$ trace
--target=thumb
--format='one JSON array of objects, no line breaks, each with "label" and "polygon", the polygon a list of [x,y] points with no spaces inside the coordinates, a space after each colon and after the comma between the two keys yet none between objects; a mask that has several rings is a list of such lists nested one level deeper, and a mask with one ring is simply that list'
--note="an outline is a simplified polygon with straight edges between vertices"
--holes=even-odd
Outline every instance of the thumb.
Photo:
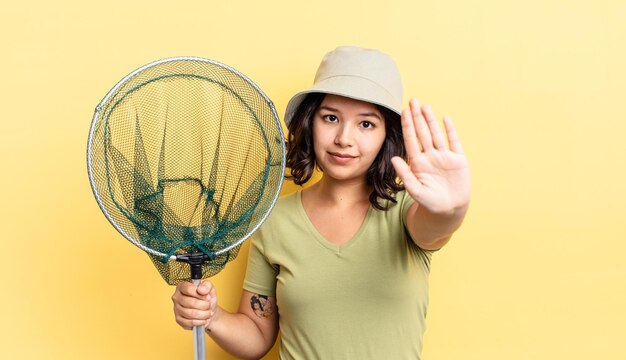
[{"label": "thumb", "polygon": [[196,290],[197,293],[202,296],[206,296],[210,293],[213,288],[213,284],[209,281],[205,281],[201,283]]},{"label": "thumb", "polygon": [[410,169],[408,165],[405,161],[405,160],[398,156],[394,156],[391,160],[392,166],[393,166],[395,170],[397,175],[403,180],[402,177],[406,175],[407,171],[410,172]]},{"label": "thumb", "polygon": [[392,164],[394,167],[398,176],[402,182],[404,186],[406,191],[413,197],[413,199],[417,200],[419,194],[422,189],[422,185],[415,175],[412,171],[408,164],[401,158],[396,156],[391,159]]}]

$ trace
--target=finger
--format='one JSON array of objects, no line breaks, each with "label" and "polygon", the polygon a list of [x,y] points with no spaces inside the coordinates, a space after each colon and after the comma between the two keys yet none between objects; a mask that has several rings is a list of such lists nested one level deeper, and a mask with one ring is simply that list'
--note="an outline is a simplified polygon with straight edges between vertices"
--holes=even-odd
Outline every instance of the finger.
[{"label": "finger", "polygon": [[174,303],[174,309],[176,313],[181,315],[185,318],[190,319],[205,319],[209,318],[211,314],[214,310],[211,306],[209,302],[199,303],[182,303]]},{"label": "finger", "polygon": [[192,308],[186,308],[176,304],[174,310],[177,317],[185,321],[190,322],[194,322],[198,325],[201,325],[209,319],[210,319],[214,311],[208,310],[203,310]]},{"label": "finger", "polygon": [[209,323],[214,313],[213,311],[193,309],[187,309],[176,305],[174,309],[176,322],[182,327],[186,329],[190,329],[196,326],[204,326]]},{"label": "finger", "polygon": [[206,281],[197,286],[189,282],[182,282],[177,284],[176,291],[180,293],[185,296],[194,297],[200,299],[206,299],[208,294],[214,289],[213,285],[210,281]]},{"label": "finger", "polygon": [[196,290],[197,294],[201,296],[201,297],[205,297],[210,294],[210,293],[215,291],[214,288],[213,284],[209,281],[204,281],[198,286]]},{"label": "finger", "polygon": [[431,135],[428,126],[421,109],[418,101],[413,98],[410,102],[410,106],[417,135],[419,141],[424,151],[432,150],[433,146]]},{"label": "finger", "polygon": [[181,282],[177,284],[176,288],[176,292],[177,292],[185,296],[189,296],[199,298],[203,298],[203,296],[199,294],[198,295],[197,289],[199,288],[195,285],[189,282]]},{"label": "finger", "polygon": [[422,105],[422,112],[426,121],[432,139],[432,143],[436,149],[446,149],[446,144],[445,137],[440,126],[432,109],[428,104]]},{"label": "finger", "polygon": [[214,303],[213,299],[200,299],[180,294],[175,294],[172,298],[175,307],[178,307],[186,309],[196,309],[205,311],[210,310],[215,307],[213,304]]},{"label": "finger", "polygon": [[446,130],[448,141],[449,146],[451,151],[462,154],[464,153],[461,143],[453,123],[450,117],[446,116],[444,119],[444,125]]},{"label": "finger", "polygon": [[402,111],[401,121],[403,138],[407,154],[411,157],[411,154],[417,154],[421,152],[421,148],[418,142],[411,112],[408,108]]},{"label": "finger", "polygon": [[401,180],[404,185],[405,189],[413,198],[413,199],[417,199],[420,192],[422,188],[422,185],[412,172],[409,166],[402,158],[398,157],[393,157],[391,160],[392,164],[394,167],[398,176]]}]

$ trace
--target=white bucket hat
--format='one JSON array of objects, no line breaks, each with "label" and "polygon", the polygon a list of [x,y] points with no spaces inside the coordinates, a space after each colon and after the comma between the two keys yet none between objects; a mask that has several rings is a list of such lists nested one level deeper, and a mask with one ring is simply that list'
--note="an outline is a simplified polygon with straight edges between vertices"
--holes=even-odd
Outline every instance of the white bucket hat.
[{"label": "white bucket hat", "polygon": [[380,105],[400,114],[402,110],[402,100],[403,92],[400,74],[395,62],[391,57],[377,50],[348,46],[342,46],[326,54],[321,63],[316,74],[313,86],[294,95],[287,105],[284,121],[288,126],[296,110],[308,93],[323,93],[343,96]]}]

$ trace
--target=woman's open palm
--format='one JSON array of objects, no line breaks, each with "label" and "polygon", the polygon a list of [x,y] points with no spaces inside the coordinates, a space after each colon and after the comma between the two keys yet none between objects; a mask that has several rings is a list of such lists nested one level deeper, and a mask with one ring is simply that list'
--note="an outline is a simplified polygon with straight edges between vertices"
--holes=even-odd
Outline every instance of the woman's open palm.
[{"label": "woman's open palm", "polygon": [[447,213],[466,206],[470,199],[470,176],[468,162],[453,124],[450,118],[444,116],[444,124],[447,136],[447,140],[431,108],[427,104],[421,107],[417,100],[411,99],[409,108],[402,111],[402,131],[407,154],[407,161],[398,157],[393,157],[392,162],[407,191],[419,205],[435,213]]}]

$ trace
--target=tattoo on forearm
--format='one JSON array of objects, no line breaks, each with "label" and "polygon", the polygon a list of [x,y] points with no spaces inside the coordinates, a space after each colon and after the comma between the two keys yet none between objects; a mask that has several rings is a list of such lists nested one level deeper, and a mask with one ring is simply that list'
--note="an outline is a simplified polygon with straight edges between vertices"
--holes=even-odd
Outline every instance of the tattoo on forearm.
[{"label": "tattoo on forearm", "polygon": [[271,301],[267,296],[255,294],[250,298],[250,304],[253,311],[258,317],[265,318],[269,318],[273,315],[274,309],[273,305]]}]

